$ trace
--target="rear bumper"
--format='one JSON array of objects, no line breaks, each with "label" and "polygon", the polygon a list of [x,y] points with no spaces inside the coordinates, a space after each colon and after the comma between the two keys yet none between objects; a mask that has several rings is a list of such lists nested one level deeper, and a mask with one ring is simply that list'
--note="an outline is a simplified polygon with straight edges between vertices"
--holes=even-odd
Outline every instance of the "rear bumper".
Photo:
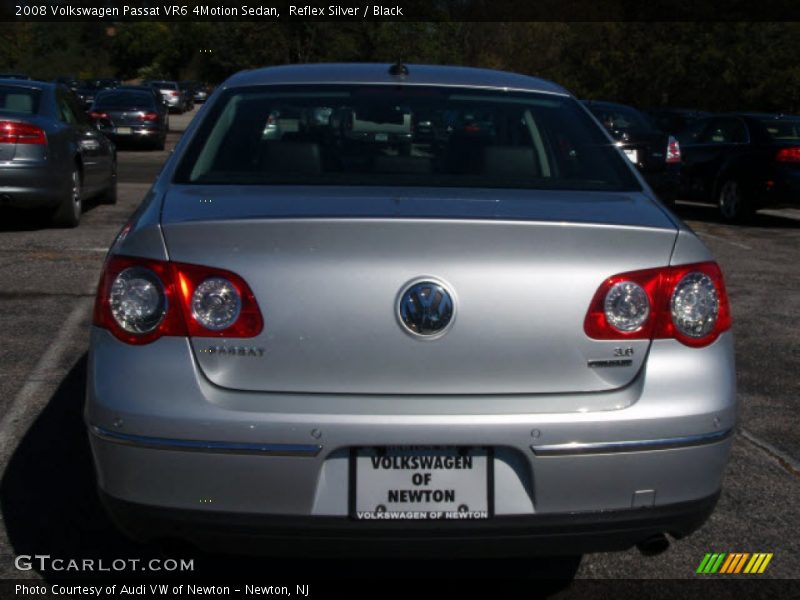
[{"label": "rear bumper", "polygon": [[[477,550],[487,539],[499,553],[503,544],[528,551],[539,546],[552,554],[558,537],[566,553],[624,548],[655,533],[687,534],[705,519],[721,486],[737,415],[732,336],[726,332],[711,346],[690,350],[673,340],[656,340],[637,379],[623,389],[602,393],[621,400],[619,409],[548,413],[543,395],[418,398],[240,392],[213,386],[200,372],[186,338],[163,338],[146,346],[127,346],[104,330],[93,327],[85,412],[100,490],[125,509],[111,507],[116,519],[125,526],[129,513],[150,523],[145,530],[150,537],[179,536],[217,547],[216,537],[238,528],[246,535],[249,518],[269,526],[253,540],[283,540],[306,528],[334,529],[357,539],[384,525],[352,521],[351,448],[393,446],[484,446],[493,448],[492,479],[493,516],[489,521],[459,526],[458,542],[473,536]],[[425,523],[385,524],[403,532],[419,531],[421,537],[451,541],[454,523],[437,521]],[[561,528],[572,523],[581,525],[560,534]]]},{"label": "rear bumper", "polygon": [[69,173],[63,173],[49,165],[6,165],[0,164],[0,207],[8,207],[30,209],[55,207],[69,190]]},{"label": "rear bumper", "polygon": [[208,551],[235,553],[316,556],[395,556],[438,557],[557,555],[571,555],[602,551],[624,550],[657,534],[667,533],[678,539],[690,534],[701,526],[713,511],[720,492],[698,500],[651,508],[549,515],[509,516],[482,521],[432,522],[367,522],[351,520],[345,517],[302,517],[223,513],[210,511],[186,511],[136,504],[117,499],[101,491],[99,496],[112,519],[128,536],[141,541],[176,538],[189,541]]}]

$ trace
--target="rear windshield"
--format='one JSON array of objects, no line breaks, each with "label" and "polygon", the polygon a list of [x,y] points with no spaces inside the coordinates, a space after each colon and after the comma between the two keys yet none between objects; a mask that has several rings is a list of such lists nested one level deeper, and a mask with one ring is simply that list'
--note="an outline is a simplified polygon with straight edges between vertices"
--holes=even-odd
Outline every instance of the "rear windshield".
[{"label": "rear windshield", "polygon": [[641,188],[622,157],[574,99],[553,95],[420,86],[328,86],[247,87],[227,91],[219,98],[201,124],[177,168],[177,183],[222,184],[373,185],[385,186],[546,188],[585,190],[637,190]]},{"label": "rear windshield", "polygon": [[150,84],[159,88],[166,89],[178,89],[178,85],[174,82],[160,81],[155,81]]},{"label": "rear windshield", "polygon": [[761,121],[772,140],[777,141],[796,141],[800,140],[800,119],[784,118],[772,118],[770,119],[762,119]]},{"label": "rear windshield", "polygon": [[41,94],[40,90],[29,89],[12,86],[0,86],[0,112],[8,112],[28,114],[36,114],[38,111]]},{"label": "rear windshield", "polygon": [[630,132],[633,131],[642,132],[653,131],[654,125],[643,114],[632,108],[624,106],[607,106],[590,104],[587,107],[604,126],[610,131]]},{"label": "rear windshield", "polygon": [[102,93],[96,97],[95,104],[99,106],[108,107],[150,107],[154,106],[154,100],[152,95],[146,92],[128,91],[110,91]]}]

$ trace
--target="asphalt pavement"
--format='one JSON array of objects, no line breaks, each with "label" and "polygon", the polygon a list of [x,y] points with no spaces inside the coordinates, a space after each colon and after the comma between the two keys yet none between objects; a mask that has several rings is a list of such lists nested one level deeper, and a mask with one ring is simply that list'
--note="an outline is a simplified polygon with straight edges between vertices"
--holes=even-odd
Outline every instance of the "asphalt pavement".
[{"label": "asphalt pavement", "polygon": [[[138,205],[192,114],[171,117],[172,130],[165,152],[125,150],[119,151],[119,199],[116,205],[89,206],[78,230],[52,229],[33,219],[0,215],[0,544],[0,578],[50,578],[53,573],[15,570],[14,557],[23,554],[47,554],[64,557],[162,557],[164,548],[134,545],[117,533],[98,505],[89,449],[81,417],[91,304],[104,255],[120,228]],[[702,529],[656,556],[645,556],[637,550],[554,560],[402,561],[346,561],[272,560],[269,569],[284,576],[316,574],[357,576],[391,569],[393,573],[411,572],[425,576],[515,576],[559,575],[580,578],[699,578],[694,572],[707,552],[769,552],[775,555],[762,578],[794,578],[800,574],[800,546],[796,534],[800,520],[800,419],[796,405],[800,392],[800,324],[797,320],[800,292],[800,210],[777,210],[759,214],[753,225],[736,226],[720,223],[713,207],[680,204],[677,210],[713,251],[725,274],[734,318],[740,406],[740,421],[718,508]],[[257,573],[264,568],[259,560],[192,554],[203,573]]]}]

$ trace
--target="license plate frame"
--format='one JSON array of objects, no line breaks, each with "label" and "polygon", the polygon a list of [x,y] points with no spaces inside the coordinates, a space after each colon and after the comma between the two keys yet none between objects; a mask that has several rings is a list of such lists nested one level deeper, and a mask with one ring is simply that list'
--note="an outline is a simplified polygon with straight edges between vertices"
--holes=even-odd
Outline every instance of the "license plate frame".
[{"label": "license plate frame", "polygon": [[[350,449],[349,460],[348,512],[351,519],[362,522],[369,521],[387,522],[393,520],[403,522],[467,520],[482,521],[492,519],[494,515],[494,448],[485,446],[410,446],[354,447]],[[452,485],[454,476],[448,469],[403,468],[389,469],[394,475],[383,475],[384,479],[390,479],[394,476],[396,485],[403,484],[406,490],[393,490],[383,487],[380,477],[375,476],[375,465],[365,465],[365,461],[371,463],[375,456],[390,458],[408,456],[448,457],[454,460],[458,457],[472,457],[472,466],[468,469],[451,469],[476,472],[469,475],[482,478],[461,481],[456,489],[451,511],[442,506],[432,507],[433,501],[424,502],[422,507],[412,510],[402,507],[402,500],[398,500],[394,511],[390,505],[385,507],[381,515],[375,510],[368,510],[363,504],[369,499],[362,495],[367,481],[373,483],[378,479],[378,491],[385,491],[388,500],[390,490],[397,492],[425,489],[437,483]],[[412,478],[416,474],[431,473],[428,483],[415,485]],[[465,496],[465,489],[471,486],[478,488],[471,492],[467,489],[468,501],[473,507],[457,501]],[[405,481],[400,481],[400,474],[406,474]],[[481,470],[485,470],[485,478],[481,477]],[[437,482],[432,476],[438,472]],[[475,459],[480,465],[475,469]],[[368,472],[371,466],[373,473]],[[369,491],[374,496],[374,490]]]}]

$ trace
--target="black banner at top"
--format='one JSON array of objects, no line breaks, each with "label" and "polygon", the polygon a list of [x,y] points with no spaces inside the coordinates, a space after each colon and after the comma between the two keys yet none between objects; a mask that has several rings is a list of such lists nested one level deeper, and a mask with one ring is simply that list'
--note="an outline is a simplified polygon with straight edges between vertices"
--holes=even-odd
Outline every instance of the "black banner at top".
[{"label": "black banner at top", "polygon": [[763,0],[755,4],[749,0],[730,0],[726,2],[687,0],[653,1],[633,0],[500,0],[196,0],[3,0],[0,6],[0,22],[19,22],[99,21],[106,22],[141,21],[240,21],[263,22],[371,21],[496,22],[530,21],[800,21],[800,3],[795,0]]}]

